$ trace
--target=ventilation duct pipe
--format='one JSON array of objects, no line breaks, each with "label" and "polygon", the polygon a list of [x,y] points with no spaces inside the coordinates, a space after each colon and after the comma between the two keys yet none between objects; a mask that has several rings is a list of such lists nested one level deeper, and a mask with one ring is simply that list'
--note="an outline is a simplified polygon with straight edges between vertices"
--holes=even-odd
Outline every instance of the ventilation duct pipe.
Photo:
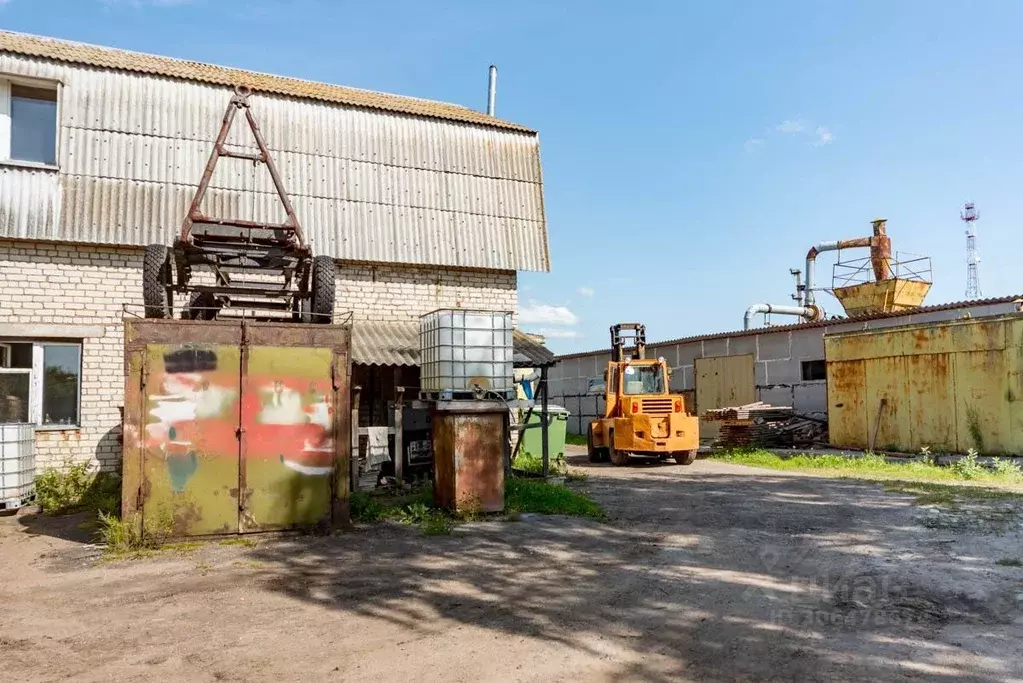
[{"label": "ventilation duct pipe", "polygon": [[880,281],[891,277],[890,259],[891,255],[891,242],[886,233],[886,219],[872,220],[873,236],[844,240],[822,242],[812,247],[807,253],[805,265],[805,271],[804,300],[807,306],[814,306],[815,273],[814,273],[816,256],[821,252],[852,248],[870,248],[872,266],[876,280]]},{"label": "ventilation duct pipe", "polygon": [[806,306],[775,305],[763,303],[759,303],[751,306],[746,310],[744,317],[744,330],[750,329],[753,318],[757,313],[763,313],[767,314],[771,313],[796,316],[803,318],[809,322],[814,322],[823,318],[823,311],[818,307],[814,305]]}]

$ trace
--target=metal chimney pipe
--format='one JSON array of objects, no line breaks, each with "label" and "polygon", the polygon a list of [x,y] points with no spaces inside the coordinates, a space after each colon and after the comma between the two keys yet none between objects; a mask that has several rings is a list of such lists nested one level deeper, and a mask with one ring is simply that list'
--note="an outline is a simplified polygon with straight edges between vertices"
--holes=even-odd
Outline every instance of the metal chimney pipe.
[{"label": "metal chimney pipe", "polygon": [[497,66],[491,64],[489,68],[488,87],[487,115],[491,116],[495,116],[496,104],[497,70]]}]

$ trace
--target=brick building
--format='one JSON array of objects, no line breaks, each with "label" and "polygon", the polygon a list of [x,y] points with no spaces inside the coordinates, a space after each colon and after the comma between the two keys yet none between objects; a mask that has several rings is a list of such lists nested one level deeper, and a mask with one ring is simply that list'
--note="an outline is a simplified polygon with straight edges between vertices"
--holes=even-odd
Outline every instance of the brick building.
[{"label": "brick building", "polygon": [[[182,222],[235,84],[253,88],[252,106],[315,253],[332,255],[338,262],[337,309],[353,315],[353,381],[386,383],[379,376],[415,384],[414,360],[393,364],[380,340],[405,338],[419,315],[444,306],[514,311],[517,304],[517,271],[550,269],[537,135],[531,130],[464,107],[17,34],[0,32],[0,361],[0,417],[4,422],[36,422],[37,467],[92,460],[111,470],[119,466],[123,371],[123,318],[126,306],[141,310],[141,264],[144,244],[169,243]],[[277,203],[269,183],[249,167],[224,172],[219,165],[207,199],[220,214],[259,220],[276,220]],[[230,143],[246,147],[242,126],[235,126]]]}]

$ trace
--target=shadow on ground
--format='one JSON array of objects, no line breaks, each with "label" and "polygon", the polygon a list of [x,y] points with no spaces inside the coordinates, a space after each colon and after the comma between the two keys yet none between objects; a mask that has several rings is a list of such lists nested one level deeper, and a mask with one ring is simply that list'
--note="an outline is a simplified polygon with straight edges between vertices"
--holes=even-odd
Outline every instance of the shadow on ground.
[{"label": "shadow on ground", "polygon": [[[617,476],[593,475],[582,486],[612,514],[612,524],[525,515],[520,522],[493,522],[464,526],[448,537],[422,537],[407,529],[387,526],[332,538],[287,540],[257,549],[251,554],[270,566],[258,576],[268,590],[332,610],[370,617],[428,634],[444,619],[505,635],[536,638],[600,659],[615,658],[617,671],[601,680],[699,681],[926,680],[943,682],[1004,680],[1014,667],[1011,622],[1018,614],[1009,584],[981,580],[985,567],[948,563],[939,545],[921,545],[907,498],[884,494],[879,487],[855,482],[741,473],[699,473],[689,479],[677,465],[642,466]],[[1005,657],[966,656],[956,645],[935,639],[939,630],[960,625],[984,629],[994,650],[1005,638]],[[942,562],[946,568],[935,577],[927,564]]]}]

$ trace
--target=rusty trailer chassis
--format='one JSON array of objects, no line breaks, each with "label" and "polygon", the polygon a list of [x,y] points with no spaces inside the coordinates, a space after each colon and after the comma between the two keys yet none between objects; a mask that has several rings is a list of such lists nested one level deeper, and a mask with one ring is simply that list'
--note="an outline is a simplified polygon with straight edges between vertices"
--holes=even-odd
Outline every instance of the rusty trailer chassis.
[{"label": "rusty trailer chassis", "polygon": [[[182,317],[188,319],[215,319],[223,309],[249,309],[290,313],[294,322],[332,323],[336,266],[330,257],[314,256],[249,104],[250,89],[238,86],[228,105],[212,151],[178,235],[171,249],[163,245],[150,245],[147,249],[143,272],[143,286],[147,318],[173,318],[172,302],[174,292],[188,299]],[[218,162],[223,157],[264,164],[286,215],[284,222],[275,223],[209,216],[203,212],[202,205]],[[231,148],[226,142],[238,112],[242,111],[259,152],[255,153]],[[192,280],[196,270],[209,270],[213,275],[213,283],[197,283]],[[247,275],[258,275],[255,281]]]}]

